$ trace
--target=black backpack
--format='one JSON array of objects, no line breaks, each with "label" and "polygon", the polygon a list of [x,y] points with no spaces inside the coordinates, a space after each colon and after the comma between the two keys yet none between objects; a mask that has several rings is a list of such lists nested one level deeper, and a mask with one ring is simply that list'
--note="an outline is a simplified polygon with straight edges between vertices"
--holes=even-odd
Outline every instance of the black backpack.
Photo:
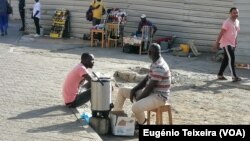
[{"label": "black backpack", "polygon": [[123,50],[121,50],[125,53],[128,53],[139,54],[139,47],[137,47],[132,45],[126,44],[123,46]]},{"label": "black backpack", "polygon": [[104,7],[102,7],[102,15],[105,15],[106,13],[106,11]]},{"label": "black backpack", "polygon": [[86,18],[88,21],[92,21],[93,17],[93,13],[91,8],[89,8],[86,13]]}]

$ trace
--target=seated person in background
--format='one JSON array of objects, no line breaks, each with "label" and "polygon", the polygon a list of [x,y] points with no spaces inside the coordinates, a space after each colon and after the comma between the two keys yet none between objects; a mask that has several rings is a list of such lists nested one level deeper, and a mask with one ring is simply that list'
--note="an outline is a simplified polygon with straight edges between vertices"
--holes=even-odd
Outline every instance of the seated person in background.
[{"label": "seated person in background", "polygon": [[[87,70],[88,68],[92,68],[94,64],[94,55],[92,54],[87,53],[83,53],[81,57],[81,62],[74,67],[68,74],[64,82],[62,93],[63,95],[65,105],[70,108],[74,108],[80,106],[84,104],[88,101],[90,100],[91,94],[90,88],[91,84],[91,77]],[[86,89],[84,92],[80,93],[77,92],[79,92],[80,84],[84,84],[84,85]]]},{"label": "seated person in background", "polygon": [[146,19],[146,15],[144,14],[142,14],[140,18],[141,18],[141,20],[138,26],[138,31],[137,29],[136,35],[142,34],[142,30],[143,26],[152,26],[153,28],[153,37],[157,30],[157,27],[150,21]]},{"label": "seated person in background", "polygon": [[171,73],[168,65],[163,58],[160,53],[161,52],[161,48],[159,44],[155,43],[153,43],[150,47],[148,52],[149,56],[152,61],[148,75],[138,84],[133,88],[120,88],[117,95],[114,107],[114,111],[122,111],[123,106],[126,99],[126,98],[130,98],[130,100],[133,104],[132,105],[132,112],[133,112],[138,123],[139,124],[145,124],[146,120],[144,112],[145,111],[151,110],[159,107],[165,105],[165,103],[169,99],[171,80]]}]

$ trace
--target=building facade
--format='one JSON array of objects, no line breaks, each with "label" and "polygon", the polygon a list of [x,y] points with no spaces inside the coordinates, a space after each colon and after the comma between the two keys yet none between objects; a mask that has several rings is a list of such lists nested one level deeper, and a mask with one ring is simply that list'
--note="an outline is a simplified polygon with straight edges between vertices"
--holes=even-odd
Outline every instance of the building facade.
[{"label": "building facade", "polygon": [[[137,26],[139,22],[140,18],[139,18],[142,13],[146,14],[149,20],[150,20],[159,27],[155,38],[171,35],[177,35],[177,43],[185,43],[190,40],[194,40],[199,51],[209,51],[217,37],[222,23],[228,16],[229,9],[234,6],[237,6],[240,10],[241,32],[239,38],[239,46],[236,52],[237,56],[237,63],[250,63],[250,49],[248,45],[250,42],[250,29],[248,28],[250,24],[250,17],[248,16],[250,13],[250,0],[103,0],[106,8],[120,8],[125,10],[128,14],[128,21],[125,27],[125,35],[129,35],[137,30]],[[40,22],[45,30],[45,34],[49,32],[52,22],[52,17],[56,9],[63,8],[70,10],[71,30],[71,36],[81,38],[84,33],[88,33],[92,23],[86,20],[85,14],[92,0],[40,0],[42,7],[42,14]],[[30,13],[29,9],[33,6],[34,0],[26,0],[26,24],[30,33],[35,32],[33,22],[30,18]],[[18,3],[18,0],[11,0],[13,4]],[[17,12],[13,16],[18,18]]]}]

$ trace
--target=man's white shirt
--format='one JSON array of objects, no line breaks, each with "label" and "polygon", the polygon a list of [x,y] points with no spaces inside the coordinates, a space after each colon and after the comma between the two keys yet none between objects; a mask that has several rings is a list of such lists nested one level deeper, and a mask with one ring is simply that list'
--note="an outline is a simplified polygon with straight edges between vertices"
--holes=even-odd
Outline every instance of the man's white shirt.
[{"label": "man's white shirt", "polygon": [[33,15],[34,17],[36,12],[36,11],[40,11],[39,12],[36,16],[36,17],[40,19],[41,15],[40,13],[41,13],[41,7],[40,2],[38,2],[34,4],[33,7]]}]

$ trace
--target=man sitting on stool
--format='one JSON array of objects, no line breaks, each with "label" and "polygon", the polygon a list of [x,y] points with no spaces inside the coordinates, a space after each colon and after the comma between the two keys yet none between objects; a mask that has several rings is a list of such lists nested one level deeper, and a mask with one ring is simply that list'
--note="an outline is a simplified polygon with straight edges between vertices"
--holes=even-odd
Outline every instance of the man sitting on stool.
[{"label": "man sitting on stool", "polygon": [[133,103],[132,108],[132,112],[133,112],[138,123],[142,125],[146,123],[146,120],[144,112],[145,111],[151,110],[159,107],[165,105],[165,102],[169,99],[171,80],[171,73],[168,65],[160,53],[161,52],[161,48],[159,44],[155,43],[153,43],[150,47],[148,52],[149,56],[152,61],[148,75],[138,84],[133,88],[120,88],[116,99],[114,107],[114,111],[122,111],[123,106],[126,99],[126,98],[130,98],[130,101]]}]

